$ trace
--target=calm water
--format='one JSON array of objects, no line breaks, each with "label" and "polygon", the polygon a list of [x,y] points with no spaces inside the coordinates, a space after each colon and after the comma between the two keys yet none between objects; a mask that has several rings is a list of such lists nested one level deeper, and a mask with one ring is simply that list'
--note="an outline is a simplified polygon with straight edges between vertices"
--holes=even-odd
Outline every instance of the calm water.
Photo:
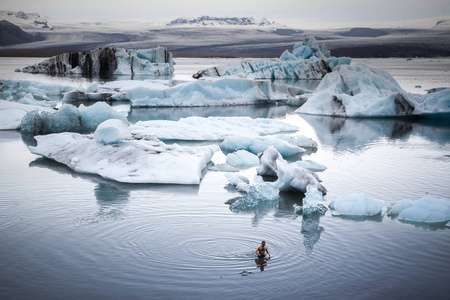
[{"label": "calm water", "polygon": [[[261,207],[249,212],[234,213],[223,203],[239,194],[228,186],[224,173],[207,171],[200,186],[151,185],[120,184],[94,176],[77,174],[64,166],[30,153],[18,131],[0,131],[0,299],[263,299],[447,299],[450,292],[450,229],[443,226],[423,226],[406,224],[386,216],[362,219],[333,217],[328,211],[323,217],[303,217],[294,213],[293,204],[301,204],[302,194],[283,194],[278,203]],[[398,119],[349,120],[297,115],[288,106],[199,109],[132,109],[122,103],[115,108],[129,111],[131,123],[143,119],[176,119],[191,115],[207,116],[211,115],[279,118],[300,126],[299,132],[319,141],[319,150],[303,157],[326,165],[329,169],[319,174],[329,192],[326,198],[328,202],[343,194],[362,193],[387,201],[420,198],[426,193],[450,199],[450,123],[415,122]],[[31,59],[0,59],[0,77],[37,78],[48,80],[45,76],[13,73],[5,66],[27,65]],[[213,63],[209,60],[178,60],[178,79],[187,81],[190,74]],[[405,64],[412,61],[391,60],[390,71],[404,88],[410,90],[402,80],[412,71]],[[272,258],[267,261],[255,261],[253,251],[262,239],[266,239]],[[418,76],[413,83],[425,87],[443,86],[441,76]],[[436,73],[432,64],[426,70],[427,60],[419,60],[425,74]],[[216,163],[224,162],[225,156],[218,154],[213,158]],[[255,172],[254,168],[241,171],[250,178]],[[371,65],[381,64],[381,60],[368,60]],[[448,78],[448,71],[441,71],[442,78]]]}]

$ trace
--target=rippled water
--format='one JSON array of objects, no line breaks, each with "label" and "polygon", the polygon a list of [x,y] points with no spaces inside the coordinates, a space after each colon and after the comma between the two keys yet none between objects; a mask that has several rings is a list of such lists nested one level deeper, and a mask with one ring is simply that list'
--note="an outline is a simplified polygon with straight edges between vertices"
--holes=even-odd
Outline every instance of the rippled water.
[{"label": "rippled water", "polygon": [[[450,229],[445,227],[407,224],[386,216],[367,218],[332,217],[329,211],[323,216],[301,216],[294,213],[293,204],[301,204],[302,194],[284,193],[277,203],[270,203],[247,212],[232,212],[224,202],[240,194],[228,186],[224,173],[207,171],[200,185],[194,186],[120,184],[94,176],[75,173],[66,167],[30,153],[19,132],[3,131],[0,135],[0,299],[263,299],[410,299],[447,299],[450,292]],[[328,203],[338,196],[349,193],[362,193],[388,202],[406,198],[417,200],[427,193],[450,199],[450,125],[446,122],[416,122],[398,119],[352,120],[297,115],[288,107],[262,107],[218,108],[220,109],[172,109],[130,110],[130,119],[175,119],[191,115],[250,115],[254,117],[280,118],[300,126],[299,132],[319,141],[319,149],[302,157],[326,165],[329,169],[319,174],[328,192],[326,199]],[[263,238],[273,257],[262,261],[256,259],[253,252]],[[223,162],[225,157],[219,154],[214,157],[214,162]],[[242,172],[252,177],[256,171],[252,168]]]}]

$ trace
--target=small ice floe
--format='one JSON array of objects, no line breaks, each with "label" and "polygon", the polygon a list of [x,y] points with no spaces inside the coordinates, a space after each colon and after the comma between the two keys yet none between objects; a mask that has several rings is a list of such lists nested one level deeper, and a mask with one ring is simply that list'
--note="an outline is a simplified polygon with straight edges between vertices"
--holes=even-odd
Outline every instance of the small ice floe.
[{"label": "small ice floe", "polygon": [[389,208],[387,214],[389,216],[397,216],[404,210],[413,206],[414,206],[414,204],[411,200],[407,199],[406,199],[393,203],[392,207]]},{"label": "small ice floe", "polygon": [[326,170],[327,168],[327,167],[316,162],[309,160],[303,160],[295,162],[298,164],[298,165],[304,168],[314,172],[322,172]]},{"label": "small ice floe", "polygon": [[236,133],[247,136],[256,136],[298,131],[298,127],[289,124],[280,120],[263,118],[253,119],[249,117],[186,117],[177,121],[161,120],[140,121],[130,127],[133,136],[140,138],[145,138],[149,136],[155,137],[161,140],[179,140],[202,141],[222,141],[228,137],[236,135]]},{"label": "small ice floe", "polygon": [[44,111],[50,113],[55,111],[49,107],[39,106],[10,101],[0,100],[0,130],[13,130],[20,129],[22,120],[29,112],[36,111],[34,112]]},{"label": "small ice floe", "polygon": [[316,213],[323,214],[329,209],[323,204],[327,201],[324,198],[323,193],[313,186],[309,185],[306,192],[302,202],[302,206],[297,206],[299,205],[294,204],[294,211],[297,213],[301,213],[305,215],[310,214],[314,214]]},{"label": "small ice floe", "polygon": [[355,216],[371,216],[380,215],[384,206],[384,201],[379,200],[362,194],[349,194],[338,197],[330,203],[329,207],[332,211],[332,215]]},{"label": "small ice floe", "polygon": [[100,124],[97,128],[94,133],[94,137],[97,142],[107,145],[110,144],[116,144],[121,142],[126,139],[131,138],[131,133],[128,124],[122,120],[116,119],[109,119]]},{"label": "small ice floe", "polygon": [[420,199],[413,202],[413,206],[410,206],[400,211],[398,218],[399,220],[408,222],[417,223],[444,223],[450,221],[450,200],[436,197],[431,195],[426,195]]},{"label": "small ice floe", "polygon": [[238,174],[234,174],[228,177],[229,183],[236,186],[237,189],[245,194],[245,195],[231,199],[234,201],[229,201],[230,205],[230,210],[235,211],[245,211],[254,209],[256,207],[266,205],[272,205],[278,200],[279,196],[279,192],[277,188],[270,182],[264,182],[260,176],[256,176],[254,182],[251,184],[249,183],[247,178]]},{"label": "small ice floe", "polygon": [[[108,122],[105,131],[100,127],[99,139],[103,142],[99,143],[92,135],[85,135],[67,132],[42,136],[36,136],[37,147],[28,147],[32,153],[46,157],[66,165],[75,171],[81,173],[97,174],[105,178],[120,182],[135,183],[182,184],[199,184],[202,177],[202,171],[210,161],[213,155],[218,149],[217,145],[197,147],[180,146],[176,144],[169,145],[157,140],[150,141],[140,140],[122,140],[127,135],[122,133],[123,124],[116,126]],[[105,144],[106,137],[113,137]],[[109,130],[115,126],[117,131]]]}]

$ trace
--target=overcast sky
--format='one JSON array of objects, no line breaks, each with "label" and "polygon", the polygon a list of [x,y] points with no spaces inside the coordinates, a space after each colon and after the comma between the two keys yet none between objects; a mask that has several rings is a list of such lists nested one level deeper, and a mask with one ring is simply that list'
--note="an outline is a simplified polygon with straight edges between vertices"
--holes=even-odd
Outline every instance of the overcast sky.
[{"label": "overcast sky", "polygon": [[0,10],[6,10],[36,12],[43,16],[90,20],[170,20],[178,17],[187,16],[195,17],[204,15],[219,16],[246,16],[258,18],[265,17],[269,19],[289,24],[293,23],[304,24],[302,23],[327,24],[404,21],[404,20],[446,16],[450,16],[450,0],[374,0],[370,1],[360,0],[223,0],[161,0],[80,0],[76,1],[56,0],[1,0]]}]

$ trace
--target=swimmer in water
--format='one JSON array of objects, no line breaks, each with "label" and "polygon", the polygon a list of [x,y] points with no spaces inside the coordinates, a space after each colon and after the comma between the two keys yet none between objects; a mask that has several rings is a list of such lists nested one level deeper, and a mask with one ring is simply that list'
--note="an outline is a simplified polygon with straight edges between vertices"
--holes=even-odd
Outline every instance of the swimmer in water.
[{"label": "swimmer in water", "polygon": [[265,257],[265,253],[266,251],[270,258],[270,254],[267,247],[264,240],[263,242],[262,240],[261,245],[260,245],[256,248],[255,253],[258,257]]}]

